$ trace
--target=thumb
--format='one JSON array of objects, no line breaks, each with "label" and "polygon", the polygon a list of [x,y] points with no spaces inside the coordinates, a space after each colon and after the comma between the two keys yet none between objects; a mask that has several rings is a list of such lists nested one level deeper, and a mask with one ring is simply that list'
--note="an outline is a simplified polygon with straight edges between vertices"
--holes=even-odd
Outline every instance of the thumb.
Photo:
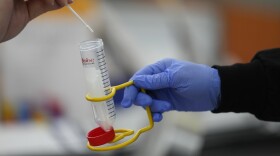
[{"label": "thumb", "polygon": [[132,79],[134,82],[135,86],[146,89],[153,90],[165,88],[168,88],[169,86],[169,78],[167,73],[165,72],[160,73],[151,75],[135,75]]},{"label": "thumb", "polygon": [[73,2],[73,0],[26,0],[26,2],[28,6],[28,11],[30,20],[31,20],[39,16],[40,15],[49,11],[56,10],[61,8],[68,4],[72,4]]}]

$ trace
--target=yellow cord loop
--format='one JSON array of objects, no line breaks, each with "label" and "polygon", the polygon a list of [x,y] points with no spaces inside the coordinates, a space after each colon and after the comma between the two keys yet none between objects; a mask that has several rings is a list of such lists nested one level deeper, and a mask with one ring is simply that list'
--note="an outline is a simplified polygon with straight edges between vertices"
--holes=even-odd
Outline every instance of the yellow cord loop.
[{"label": "yellow cord loop", "polygon": [[[97,151],[106,151],[119,149],[129,145],[137,140],[141,134],[150,130],[153,128],[154,124],[152,117],[151,111],[149,106],[146,107],[146,112],[148,117],[149,123],[149,125],[137,131],[135,135],[130,139],[126,141],[116,145],[111,146],[101,147],[91,146],[89,143],[88,141],[87,146],[90,150]],[[128,82],[121,84],[120,85],[111,87],[111,93],[103,97],[90,97],[87,93],[86,98],[88,101],[97,102],[105,101],[110,99],[115,95],[116,91],[132,85],[133,85],[133,81],[128,81]],[[115,130],[115,137],[113,141],[110,143],[114,143],[121,140],[122,139],[135,133],[133,132],[135,131],[128,129],[119,129]],[[144,88],[140,90],[143,92],[145,92]]]}]

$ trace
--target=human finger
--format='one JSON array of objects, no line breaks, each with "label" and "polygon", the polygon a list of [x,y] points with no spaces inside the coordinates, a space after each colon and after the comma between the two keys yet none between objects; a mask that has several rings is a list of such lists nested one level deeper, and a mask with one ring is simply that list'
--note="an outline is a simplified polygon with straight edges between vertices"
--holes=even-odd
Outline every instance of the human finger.
[{"label": "human finger", "polygon": [[135,75],[148,75],[157,74],[163,72],[171,65],[174,60],[172,59],[164,59],[162,60],[161,60],[153,64],[147,66],[141,69],[134,74]]},{"label": "human finger", "polygon": [[152,104],[150,106],[151,112],[156,113],[161,113],[172,110],[172,106],[169,102],[160,100],[157,100],[153,99]]},{"label": "human finger", "polygon": [[29,15],[29,19],[31,20],[44,13],[49,11],[56,10],[61,8],[67,4],[70,4],[74,2],[70,0],[69,1],[67,0],[28,0],[26,3],[28,9]]},{"label": "human finger", "polygon": [[154,123],[155,122],[160,122],[163,118],[163,117],[162,113],[153,113],[152,115]]},{"label": "human finger", "polygon": [[121,105],[125,108],[127,108],[131,106],[135,100],[139,91],[138,90],[135,86],[131,85],[133,86],[126,87],[124,91],[123,99],[121,103]]},{"label": "human finger", "polygon": [[69,4],[73,3],[73,0],[55,0],[55,1],[60,7],[67,6],[65,5]]},{"label": "human finger", "polygon": [[134,82],[135,86],[146,89],[151,90],[155,90],[160,89],[167,88],[171,85],[169,85],[169,80],[170,80],[169,76],[167,72],[163,72],[161,73],[150,75],[137,75],[132,78],[132,79]]},{"label": "human finger", "polygon": [[151,97],[148,95],[144,93],[140,92],[139,92],[135,100],[135,105],[145,107],[151,105],[153,101]]}]

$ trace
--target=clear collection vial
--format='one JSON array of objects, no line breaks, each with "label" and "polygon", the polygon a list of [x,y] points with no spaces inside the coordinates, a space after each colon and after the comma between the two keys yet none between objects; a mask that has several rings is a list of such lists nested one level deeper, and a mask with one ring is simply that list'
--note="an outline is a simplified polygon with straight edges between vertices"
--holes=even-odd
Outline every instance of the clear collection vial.
[{"label": "clear collection vial", "polygon": [[[109,94],[111,85],[110,83],[109,74],[106,63],[105,58],[104,47],[102,39],[97,39],[92,41],[85,41],[80,43],[80,50],[81,58],[84,70],[88,92],[91,97],[102,97]],[[116,116],[114,102],[112,98],[108,100],[100,102],[92,102],[92,107],[95,121],[103,130],[108,131],[112,129]]]}]

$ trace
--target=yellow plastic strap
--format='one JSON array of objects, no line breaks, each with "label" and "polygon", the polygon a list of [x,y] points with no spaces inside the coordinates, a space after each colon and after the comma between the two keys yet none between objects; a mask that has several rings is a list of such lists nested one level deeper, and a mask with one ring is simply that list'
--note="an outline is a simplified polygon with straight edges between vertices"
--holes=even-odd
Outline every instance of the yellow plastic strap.
[{"label": "yellow plastic strap", "polygon": [[108,94],[108,95],[101,97],[90,97],[88,93],[86,96],[86,100],[93,102],[98,102],[105,101],[110,99],[116,94],[116,90],[118,90],[122,89],[131,85],[133,85],[133,81],[128,81],[128,82],[121,84],[117,86],[111,87],[110,90],[111,88],[111,93]]},{"label": "yellow plastic strap", "polygon": [[[119,149],[129,145],[137,140],[141,134],[150,130],[153,128],[154,124],[152,117],[151,111],[149,106],[147,106],[146,109],[147,114],[149,122],[149,125],[137,131],[137,133],[130,139],[126,141],[116,145],[111,146],[101,147],[91,146],[88,141],[87,146],[90,150],[97,151],[106,151]],[[128,81],[130,82],[127,82],[117,86],[111,87],[111,93],[106,96],[102,97],[95,97],[93,98],[88,95],[86,95],[86,99],[89,101],[96,102],[105,101],[110,99],[115,95],[116,91],[122,89],[131,85],[133,85],[133,81]],[[135,133],[133,132],[135,131],[128,129],[119,129],[115,130],[115,137],[113,141],[110,143],[114,143],[121,140],[122,139]],[[140,90],[143,92],[145,92],[144,88]]]}]

